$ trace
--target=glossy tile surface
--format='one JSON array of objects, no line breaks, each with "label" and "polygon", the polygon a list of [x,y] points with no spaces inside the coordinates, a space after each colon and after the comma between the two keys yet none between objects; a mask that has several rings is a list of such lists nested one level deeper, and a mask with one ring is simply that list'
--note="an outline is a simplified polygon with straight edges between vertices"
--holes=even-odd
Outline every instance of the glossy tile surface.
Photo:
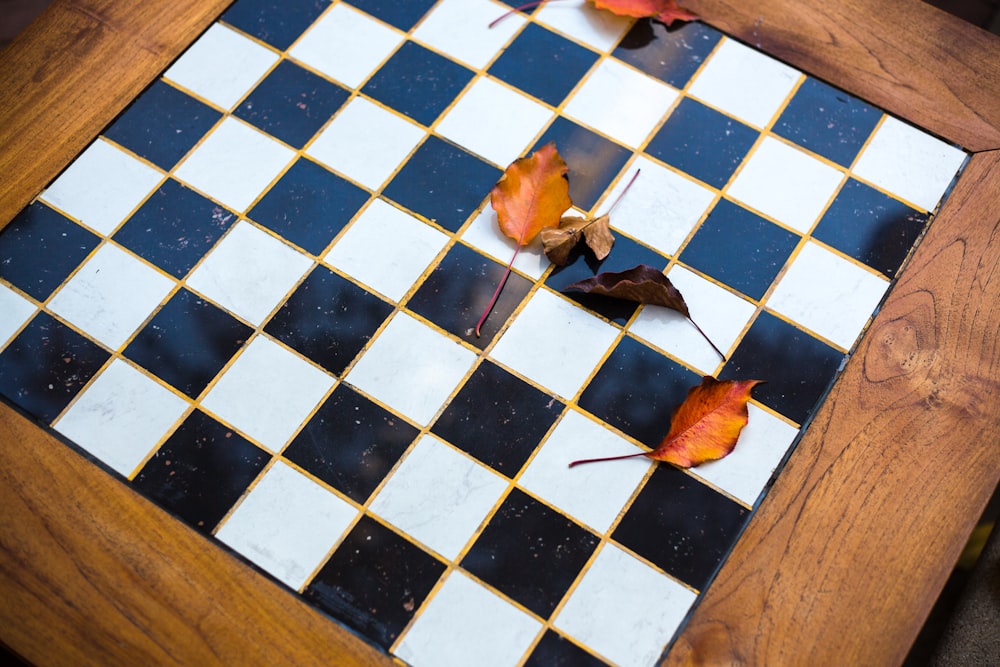
[{"label": "glossy tile surface", "polygon": [[[715,573],[842,367],[965,159],[964,152],[698,22],[673,27],[614,16],[582,0],[548,3],[487,26],[513,4],[486,0],[238,0],[0,235],[0,394],[166,510],[397,658],[414,665],[653,665]],[[552,267],[536,243],[523,248],[479,336],[474,329],[515,248],[498,228],[488,194],[509,162],[552,140],[569,165],[570,190],[577,213],[592,216],[611,209],[636,171],[640,175],[610,214],[617,241],[606,260],[578,250],[565,268]],[[639,453],[660,443],[673,410],[702,375],[767,381],[754,389],[749,421],[732,456],[686,472],[642,457],[569,468],[572,460]],[[690,322],[675,311],[565,291],[575,281],[642,263],[664,271],[684,296],[692,317],[727,357],[722,360]]]}]

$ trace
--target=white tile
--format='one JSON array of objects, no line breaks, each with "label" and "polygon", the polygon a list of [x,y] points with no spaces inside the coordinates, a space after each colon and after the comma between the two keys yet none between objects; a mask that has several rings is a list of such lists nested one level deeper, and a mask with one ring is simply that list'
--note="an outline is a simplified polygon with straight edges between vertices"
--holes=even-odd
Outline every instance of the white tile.
[{"label": "white tile", "polygon": [[810,154],[771,137],[766,137],[746,161],[728,190],[730,196],[802,233],[807,232],[817,220],[836,191],[844,176],[839,170],[824,163]]},{"label": "white tile", "polygon": [[257,335],[241,353],[202,400],[202,405],[228,423],[253,438],[272,452],[278,452],[294,434],[335,383],[333,377],[263,335]]},{"label": "white tile", "polygon": [[516,14],[508,16],[490,29],[490,23],[507,12],[509,7],[491,0],[443,0],[423,19],[412,35],[415,39],[466,64],[475,69],[482,69],[498,54],[525,22],[523,16]]},{"label": "white tile", "polygon": [[[500,231],[497,219],[497,214],[488,201],[462,234],[461,240],[506,266],[513,255],[516,243]],[[513,268],[537,280],[551,264],[544,254],[540,240],[537,239],[520,250],[513,264]]]},{"label": "white tile", "polygon": [[450,560],[455,559],[507,487],[507,481],[492,471],[429,435],[425,435],[405,458],[370,505],[372,511]]},{"label": "white tile", "polygon": [[490,353],[493,358],[567,399],[574,398],[619,335],[616,328],[568,301],[544,289],[538,289]]},{"label": "white tile", "polygon": [[565,114],[633,148],[639,146],[659,123],[680,93],[676,89],[637,71],[612,58],[603,61],[593,70],[579,89],[572,94],[564,109]]},{"label": "white tile", "polygon": [[399,311],[347,375],[346,381],[418,423],[425,426],[431,420],[474,363],[476,354],[406,314]]},{"label": "white tile", "polygon": [[262,78],[279,57],[276,53],[229,28],[218,23],[212,25],[166,72],[164,77],[180,85],[203,98],[225,109],[230,109]]},{"label": "white tile", "polygon": [[697,182],[641,156],[625,171],[617,184],[597,209],[602,214],[616,201],[637,169],[640,173],[611,214],[611,226],[667,254],[674,254],[715,201],[715,193]]},{"label": "white tile", "polygon": [[544,4],[533,15],[537,21],[573,37],[577,41],[587,44],[600,51],[607,52],[617,45],[620,40],[631,26],[634,19],[615,15],[609,11],[596,9],[592,3],[581,0],[568,0]]},{"label": "white tile", "polygon": [[798,429],[751,403],[748,406],[748,422],[741,432],[735,449],[725,458],[700,465],[691,469],[690,472],[722,489],[751,507],[763,490],[777,466],[798,434]]},{"label": "white tile", "polygon": [[187,402],[122,360],[116,358],[84,391],[73,405],[54,425],[55,430],[68,438],[123,476],[129,477],[180,419],[189,406]]},{"label": "white tile", "polygon": [[608,659],[624,667],[647,667],[656,663],[665,647],[695,600],[694,593],[614,546],[606,544],[554,621],[554,626],[595,650]]},{"label": "white tile", "polygon": [[300,589],[348,528],[358,512],[352,505],[279,460],[265,474],[216,533],[217,538],[293,589]]},{"label": "white tile", "polygon": [[53,297],[49,304],[48,309],[81,329],[110,348],[117,349],[147,318],[176,284],[174,280],[160,273],[137,259],[129,253],[109,243],[102,246]]},{"label": "white tile", "polygon": [[582,522],[599,534],[607,531],[652,464],[649,459],[642,457],[599,464],[587,464],[569,468],[569,463],[581,459],[626,455],[644,451],[602,425],[570,408],[563,417],[519,479],[519,485]]},{"label": "white tile", "polygon": [[357,88],[397,47],[403,40],[403,35],[394,29],[345,4],[337,4],[322,16],[297,42],[288,53],[293,57],[351,88]]},{"label": "white tile", "polygon": [[[745,326],[756,310],[753,304],[681,266],[673,266],[667,276],[683,296],[693,319],[716,347],[724,353],[736,342]],[[701,373],[712,375],[723,360],[692,324],[678,312],[666,308],[655,306],[645,306],[630,326],[631,332],[695,368]]]},{"label": "white tile", "polygon": [[175,176],[236,211],[244,211],[295,157],[294,151],[237,119],[227,117],[180,165],[175,172]]},{"label": "white tile", "polygon": [[101,139],[97,139],[42,193],[40,198],[65,212],[101,234],[108,235],[142,202],[164,177],[160,172]]},{"label": "white tile", "polygon": [[378,190],[425,136],[425,130],[414,123],[381,107],[361,97],[355,97],[344,107],[306,150],[307,154],[353,180],[372,190]]},{"label": "white tile", "polygon": [[964,152],[928,134],[892,117],[886,117],[855,164],[854,174],[927,211],[932,211],[941,199],[966,157]]},{"label": "white tile", "polygon": [[441,588],[411,626],[396,649],[396,655],[414,667],[514,667],[525,653],[542,627],[540,622],[512,605],[473,580],[461,571],[455,570],[447,578]]},{"label": "white tile", "polygon": [[889,285],[888,280],[810,241],[805,245],[782,277],[767,303],[767,307],[801,324],[845,349],[851,347],[883,297]]},{"label": "white tile", "polygon": [[36,312],[36,306],[30,301],[5,285],[0,284],[0,312],[4,315],[0,320],[0,350],[4,347],[21,327]]},{"label": "white tile", "polygon": [[791,92],[801,75],[798,71],[760,52],[730,39],[724,39],[688,90],[690,94],[759,128],[767,125]]},{"label": "white tile", "polygon": [[549,109],[528,97],[485,76],[478,79],[441,121],[436,129],[439,134],[463,146],[499,166],[504,168],[527,151],[554,114]]},{"label": "white tile", "polygon": [[187,279],[188,286],[255,325],[259,325],[280,302],[312,265],[312,260],[281,241],[245,221],[239,221]]},{"label": "white tile", "polygon": [[324,262],[344,272],[394,301],[400,300],[448,242],[448,238],[445,234],[382,200],[376,198],[326,254]]}]

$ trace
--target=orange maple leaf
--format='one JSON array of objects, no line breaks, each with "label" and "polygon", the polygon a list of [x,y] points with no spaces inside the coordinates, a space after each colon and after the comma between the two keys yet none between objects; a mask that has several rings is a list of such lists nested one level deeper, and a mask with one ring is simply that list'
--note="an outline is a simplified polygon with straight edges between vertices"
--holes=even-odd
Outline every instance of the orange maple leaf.
[{"label": "orange maple leaf", "polygon": [[591,0],[596,8],[608,10],[617,15],[638,18],[651,17],[669,26],[676,20],[686,21],[699,19],[697,15],[679,6],[676,0]]},{"label": "orange maple leaf", "polygon": [[491,192],[491,203],[498,216],[498,224],[502,232],[516,242],[514,253],[493,295],[476,326],[475,332],[478,337],[482,326],[493,307],[509,275],[520,248],[529,243],[545,228],[557,226],[564,212],[572,206],[567,178],[568,167],[558,152],[553,142],[549,142],[527,157],[517,159],[507,168]]},{"label": "orange maple leaf", "polygon": [[748,402],[752,388],[763,381],[757,380],[717,380],[709,376],[704,376],[700,385],[693,387],[685,400],[674,412],[669,432],[660,444],[653,451],[612,457],[581,460],[570,463],[570,467],[583,463],[612,460],[642,456],[688,468],[725,457],[734,449],[741,431],[748,421]]}]

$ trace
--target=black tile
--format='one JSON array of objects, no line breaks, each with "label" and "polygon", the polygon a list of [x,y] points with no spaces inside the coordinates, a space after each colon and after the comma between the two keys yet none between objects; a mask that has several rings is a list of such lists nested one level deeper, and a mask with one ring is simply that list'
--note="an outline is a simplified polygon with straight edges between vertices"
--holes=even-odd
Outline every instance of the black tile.
[{"label": "black tile", "polygon": [[[620,235],[616,235],[615,243],[611,252],[604,260],[598,261],[590,250],[580,243],[570,256],[570,261],[566,266],[555,268],[546,279],[546,285],[555,290],[562,291],[572,283],[590,278],[599,273],[608,272],[621,272],[643,264],[662,270],[668,265],[668,259],[648,247]],[[581,305],[623,326],[639,306],[634,302],[603,296],[587,294],[575,291],[565,291],[564,294]]]},{"label": "black tile", "polygon": [[490,74],[553,106],[558,106],[586,73],[598,58],[597,54],[565,38],[534,23],[529,23],[497,59],[489,69]]},{"label": "black tile", "polygon": [[719,379],[757,379],[765,381],[754,389],[754,398],[796,422],[802,424],[811,414],[833,381],[846,355],[784,321],[765,311],[758,316],[719,375]]},{"label": "black tile", "polygon": [[716,188],[723,187],[744,158],[759,135],[758,131],[702,104],[690,98],[684,98],[652,139],[646,149],[647,153],[679,169]]},{"label": "black tile", "polygon": [[657,21],[641,20],[636,22],[613,52],[613,56],[677,88],[683,88],[715,47],[723,34],[702,22],[688,22],[669,28]]},{"label": "black tile", "polygon": [[238,0],[222,15],[221,20],[281,50],[287,49],[326,8],[330,4],[329,0]]},{"label": "black tile", "polygon": [[237,219],[237,215],[172,179],[167,179],[115,234],[113,240],[178,278],[183,278],[229,228]]},{"label": "black tile", "polygon": [[479,338],[475,333],[476,324],[490,300],[505,271],[504,266],[461,244],[455,244],[406,304],[408,308],[481,349],[488,345],[530,289],[531,281],[511,272],[487,320],[481,328]]},{"label": "black tile", "polygon": [[679,260],[758,301],[763,296],[800,240],[799,236],[772,223],[728,200],[720,200],[681,253]]},{"label": "black tile", "polygon": [[258,85],[235,111],[235,115],[296,148],[301,148],[329,119],[347,100],[350,95],[349,91],[287,60],[282,60],[274,70]]},{"label": "black tile", "polygon": [[445,565],[417,546],[365,515],[358,523],[303,592],[303,597],[385,648],[389,648],[406,626],[445,570]]},{"label": "black tile", "polygon": [[131,104],[106,132],[105,136],[165,170],[170,170],[208,131],[221,118],[221,113],[161,80],[157,80]]},{"label": "black tile", "polygon": [[45,312],[40,312],[0,353],[0,393],[27,412],[47,423],[54,420],[103,365],[111,355],[95,343],[72,330]]},{"label": "black tile", "polygon": [[604,667],[607,663],[590,654],[553,630],[549,629],[545,633],[524,664],[524,667]]},{"label": "black tile", "polygon": [[362,396],[347,384],[340,384],[285,450],[283,455],[309,472],[360,503],[364,503],[418,434],[418,429]]},{"label": "black tile", "polygon": [[575,206],[585,211],[591,210],[598,200],[621,170],[630,156],[631,151],[581,126],[566,118],[559,116],[545,132],[532,150],[536,150],[550,141],[555,142],[557,149],[569,168],[570,196]]},{"label": "black tile", "polygon": [[551,614],[590,557],[600,540],[596,535],[514,488],[461,562],[463,568],[545,619]]},{"label": "black tile", "polygon": [[132,482],[134,488],[203,533],[209,533],[237,501],[271,458],[270,454],[259,448],[227,427],[196,409],[178,428],[143,467]]},{"label": "black tile", "polygon": [[20,212],[0,233],[0,277],[39,301],[45,301],[67,276],[72,273],[100,241],[99,237],[40,202],[35,202]]},{"label": "black tile", "polygon": [[801,85],[773,127],[775,133],[843,166],[849,167],[881,118],[881,112],[849,94],[809,76]]},{"label": "black tile", "polygon": [[563,409],[562,403],[519,379],[488,360],[484,360],[468,380],[431,429],[434,433],[507,476],[513,477],[532,453]]},{"label": "black tile", "polygon": [[334,174],[323,167],[305,158],[299,158],[293,165],[254,207],[248,214],[249,218],[260,223],[310,253],[318,256],[333,239],[353,217],[369,198],[369,192]]},{"label": "black tile", "polygon": [[391,25],[404,31],[408,31],[421,19],[437,0],[407,0],[403,2],[396,0],[351,0],[350,4]]},{"label": "black tile", "polygon": [[176,293],[138,334],[125,350],[124,355],[191,397],[196,398],[250,336],[254,331],[222,310],[185,289]]},{"label": "black tile", "polygon": [[323,266],[317,266],[266,325],[265,331],[335,374],[340,375],[348,364],[355,358],[377,329],[393,310],[391,305]]},{"label": "black tile", "polygon": [[669,431],[673,411],[685,400],[689,389],[700,382],[700,376],[632,338],[626,336],[621,340],[580,397],[579,406],[654,449]]},{"label": "black tile", "polygon": [[914,244],[927,225],[929,214],[917,210],[854,179],[848,179],[831,205],[813,231],[813,236],[881,272],[888,277],[894,277]]},{"label": "black tile", "polygon": [[667,464],[661,464],[654,472],[623,517],[611,538],[696,589],[703,589],[736,540],[749,514],[748,510],[682,471]]},{"label": "black tile", "polygon": [[493,186],[502,174],[500,170],[475,156],[435,136],[429,136],[383,191],[385,196],[452,232],[457,231],[487,197]]},{"label": "black tile", "polygon": [[379,70],[375,72],[363,88],[365,94],[425,125],[430,125],[451,103],[472,78],[472,71],[413,42],[406,41]]}]

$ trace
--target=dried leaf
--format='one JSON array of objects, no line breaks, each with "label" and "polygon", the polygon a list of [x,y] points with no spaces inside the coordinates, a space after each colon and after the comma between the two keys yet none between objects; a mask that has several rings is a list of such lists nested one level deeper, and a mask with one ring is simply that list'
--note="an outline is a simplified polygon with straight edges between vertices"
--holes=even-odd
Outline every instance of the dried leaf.
[{"label": "dried leaf", "polygon": [[653,451],[622,456],[574,461],[570,465],[643,456],[686,468],[723,458],[733,451],[743,427],[748,423],[748,403],[752,388],[763,381],[757,380],[718,380],[706,375],[700,384],[690,390],[685,400],[674,412],[668,434]]},{"label": "dried leaf", "polygon": [[540,235],[545,253],[549,260],[557,266],[565,266],[573,249],[582,238],[598,260],[603,260],[609,254],[614,243],[614,239],[609,226],[610,216],[606,214],[596,218],[588,219],[577,216],[565,216],[560,221],[559,227],[542,229]]},{"label": "dried leaf", "polygon": [[639,18],[651,17],[669,26],[676,20],[686,21],[699,19],[697,15],[679,6],[676,0],[591,0],[597,9],[605,9],[617,15]]},{"label": "dried leaf", "polygon": [[725,356],[708,337],[691,317],[688,307],[681,294],[661,271],[648,265],[639,265],[623,272],[606,272],[569,285],[564,289],[606,296],[646,304],[663,306],[679,312],[692,324],[724,361]]}]

